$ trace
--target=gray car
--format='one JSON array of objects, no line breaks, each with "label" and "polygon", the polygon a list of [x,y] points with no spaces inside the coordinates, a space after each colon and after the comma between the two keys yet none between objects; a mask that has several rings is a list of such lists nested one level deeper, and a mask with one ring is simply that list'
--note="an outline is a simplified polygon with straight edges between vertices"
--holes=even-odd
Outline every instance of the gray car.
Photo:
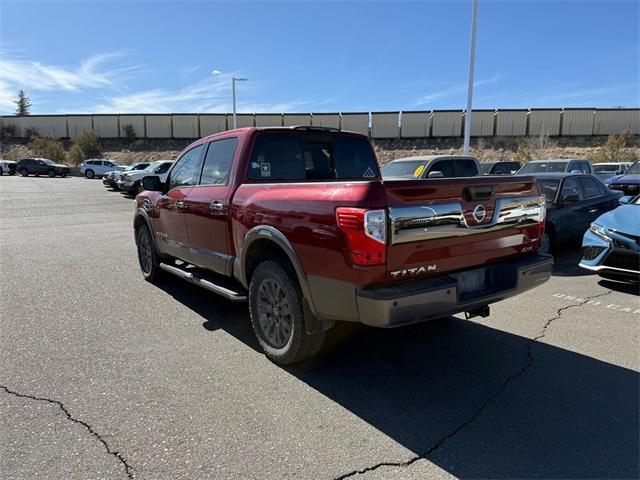
[{"label": "gray car", "polygon": [[472,177],[480,175],[480,167],[478,162],[474,157],[468,156],[444,155],[432,155],[428,156],[418,156],[396,159],[382,166],[381,171],[384,180],[390,180],[423,179],[430,178]]}]

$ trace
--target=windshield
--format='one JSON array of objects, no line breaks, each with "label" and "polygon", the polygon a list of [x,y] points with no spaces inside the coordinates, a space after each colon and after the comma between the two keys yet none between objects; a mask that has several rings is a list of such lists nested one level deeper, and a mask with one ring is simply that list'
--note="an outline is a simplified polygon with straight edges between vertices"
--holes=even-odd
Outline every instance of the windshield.
[{"label": "windshield", "polygon": [[616,173],[617,171],[622,169],[619,165],[615,164],[611,165],[599,165],[597,164],[592,166],[593,173]]},{"label": "windshield", "polygon": [[[417,160],[415,161],[393,161],[383,166],[381,170],[383,178],[389,178],[393,177],[400,178],[416,178],[415,174],[420,167],[424,166],[424,160]],[[418,176],[422,172],[418,172]]]},{"label": "windshield", "polygon": [[559,188],[560,180],[556,179],[537,179],[541,192],[545,197],[546,202],[550,204],[554,202]]},{"label": "windshield", "polygon": [[640,162],[636,162],[624,173],[629,174],[640,174]]},{"label": "windshield", "polygon": [[143,170],[146,171],[153,172],[156,168],[163,164],[165,162],[160,161],[157,161],[153,162],[147,167]]},{"label": "windshield", "polygon": [[541,173],[546,172],[564,172],[569,162],[529,162],[521,168],[518,172],[518,174]]},{"label": "windshield", "polygon": [[124,168],[124,171],[128,171],[135,170],[138,165],[139,165],[138,163],[134,163],[134,164],[129,165]]}]

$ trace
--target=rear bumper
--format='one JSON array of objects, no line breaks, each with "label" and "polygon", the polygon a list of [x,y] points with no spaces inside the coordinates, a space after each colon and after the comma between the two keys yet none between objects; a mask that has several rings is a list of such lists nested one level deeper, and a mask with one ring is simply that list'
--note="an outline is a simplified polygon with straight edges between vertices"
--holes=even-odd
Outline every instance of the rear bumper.
[{"label": "rear bumper", "polygon": [[378,327],[392,327],[445,317],[462,312],[476,309],[519,294],[542,284],[550,278],[553,265],[553,257],[549,255],[536,255],[515,260],[488,265],[474,270],[484,270],[487,279],[485,287],[480,290],[462,293],[459,284],[459,277],[462,272],[406,283],[369,289],[361,289],[357,291],[357,305],[359,318],[362,323]]}]

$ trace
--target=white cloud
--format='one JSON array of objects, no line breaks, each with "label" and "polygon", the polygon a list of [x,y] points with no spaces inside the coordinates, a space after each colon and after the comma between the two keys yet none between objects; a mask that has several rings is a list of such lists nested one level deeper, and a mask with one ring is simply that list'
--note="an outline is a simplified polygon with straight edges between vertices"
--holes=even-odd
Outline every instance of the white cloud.
[{"label": "white cloud", "polygon": [[52,92],[56,91],[69,92],[78,92],[84,90],[119,86],[128,73],[137,67],[132,66],[116,68],[105,68],[109,63],[124,55],[120,52],[112,52],[95,55],[81,61],[79,65],[74,67],[46,64],[38,61],[10,58],[0,52],[0,110],[13,110],[13,102],[19,90],[24,90],[28,93],[35,92]]},{"label": "white cloud", "polygon": [[[441,99],[458,95],[466,92],[467,88],[467,84],[462,84],[462,83],[454,86],[419,97],[415,102],[415,106],[422,106],[427,105]],[[501,79],[501,75],[498,74],[486,79],[479,80],[474,82],[474,88],[486,84],[493,83]]]}]

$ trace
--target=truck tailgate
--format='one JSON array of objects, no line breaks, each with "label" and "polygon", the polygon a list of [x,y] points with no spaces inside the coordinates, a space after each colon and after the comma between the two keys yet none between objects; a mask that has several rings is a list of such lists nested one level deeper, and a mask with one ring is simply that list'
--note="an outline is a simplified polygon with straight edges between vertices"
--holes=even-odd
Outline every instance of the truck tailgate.
[{"label": "truck tailgate", "polygon": [[387,259],[387,277],[389,281],[406,280],[427,275],[436,275],[486,264],[537,250],[544,225],[544,197],[540,196],[536,181],[530,177],[473,177],[469,178],[434,179],[384,182],[385,194],[390,219]]}]

